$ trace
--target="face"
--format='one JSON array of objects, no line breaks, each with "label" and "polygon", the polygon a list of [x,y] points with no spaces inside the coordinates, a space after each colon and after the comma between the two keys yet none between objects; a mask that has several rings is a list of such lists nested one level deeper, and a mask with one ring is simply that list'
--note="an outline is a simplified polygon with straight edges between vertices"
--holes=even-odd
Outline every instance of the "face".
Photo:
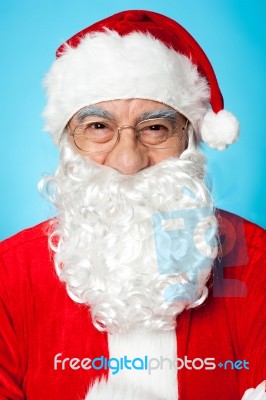
[{"label": "face", "polygon": [[[132,128],[139,124],[138,126],[142,126],[142,121],[163,115],[171,114],[174,110],[164,104],[149,100],[132,99],[128,100],[117,100],[98,103],[94,106],[94,114],[89,116],[86,113],[82,114],[82,110],[73,116],[68,125],[69,135],[69,140],[74,151],[85,157],[89,157],[98,163],[112,168],[124,174],[131,175],[136,173],[141,170],[159,163],[167,158],[180,155],[186,149],[187,137],[185,129],[187,120],[184,116],[179,113],[175,114],[176,118],[176,133],[174,146],[169,147],[162,149],[147,147],[137,139],[135,132]],[[119,127],[123,127],[120,134],[118,143],[111,150],[97,153],[89,153],[78,149],[71,134],[74,130],[83,120],[102,122],[107,120]]]},{"label": "face", "polygon": [[[58,217],[54,219],[56,236],[61,239],[55,243],[52,229],[49,243],[55,255],[55,266],[61,281],[66,283],[69,296],[72,300],[89,305],[94,325],[97,329],[111,333],[129,331],[133,329],[150,330],[173,329],[177,315],[185,309],[199,304],[206,298],[207,290],[205,283],[211,270],[212,257],[203,257],[210,248],[209,243],[214,243],[215,229],[210,229],[212,220],[204,214],[207,207],[212,217],[212,200],[204,180],[204,158],[191,140],[188,152],[183,152],[181,157],[172,157],[185,150],[185,140],[177,141],[178,145],[162,150],[150,149],[137,140],[133,129],[126,128],[121,131],[121,138],[116,147],[109,145],[109,137],[100,121],[115,120],[116,126],[135,125],[141,120],[160,115],[177,115],[170,107],[151,101],[132,100],[107,102],[83,108],[70,120],[69,135],[64,136],[61,142],[61,155],[59,165],[55,175],[47,178],[46,192],[58,211]],[[107,144],[109,152],[90,154],[79,151],[73,141],[72,131],[84,121],[87,129],[85,138],[75,138],[83,149],[85,144],[87,149],[97,148],[101,138],[100,146]],[[144,126],[151,128],[151,137],[147,129],[148,139],[161,139],[159,126],[169,128],[163,120]],[[189,223],[188,229],[176,229],[177,218],[185,227]],[[186,122],[182,116],[178,126],[179,134]],[[209,234],[207,244],[205,232],[211,232],[213,239]],[[195,234],[193,226],[201,228]],[[173,228],[178,236],[171,236]],[[137,134],[146,130],[136,129]],[[79,129],[79,134],[84,133],[84,129]],[[166,293],[167,286],[172,290]]]}]

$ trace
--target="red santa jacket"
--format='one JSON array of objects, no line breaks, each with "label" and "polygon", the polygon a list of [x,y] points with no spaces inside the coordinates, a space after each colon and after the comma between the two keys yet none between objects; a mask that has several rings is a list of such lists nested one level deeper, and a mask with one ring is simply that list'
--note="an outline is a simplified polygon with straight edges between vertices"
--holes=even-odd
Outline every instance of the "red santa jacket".
[{"label": "red santa jacket", "polygon": [[[69,360],[108,357],[107,335],[97,331],[92,324],[87,306],[75,303],[67,294],[63,283],[59,282],[53,266],[53,257],[48,248],[46,229],[48,221],[35,227],[25,230],[0,244],[0,399],[19,400],[77,400],[84,399],[89,385],[98,377],[107,376],[107,369],[100,370],[79,368],[73,369],[69,367]],[[265,231],[257,226],[229,213],[220,212],[220,237],[224,254],[217,259],[210,285],[210,293],[204,304],[195,309],[183,312],[177,319],[177,327],[178,359],[187,360],[187,365],[178,370],[178,380],[179,400],[236,400],[241,398],[246,389],[257,386],[265,377],[266,342],[265,315],[266,266],[265,259]],[[200,368],[199,358],[203,360],[211,358],[216,366],[212,369]],[[55,357],[58,353],[61,359],[68,359],[61,368],[55,368]],[[192,368],[192,360],[196,367]]]}]

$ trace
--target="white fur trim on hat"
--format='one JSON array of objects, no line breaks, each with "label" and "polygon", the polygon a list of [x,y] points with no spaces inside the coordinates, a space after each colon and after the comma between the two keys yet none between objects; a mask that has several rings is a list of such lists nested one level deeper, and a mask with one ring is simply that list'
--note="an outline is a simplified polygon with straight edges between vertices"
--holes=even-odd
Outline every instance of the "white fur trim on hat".
[{"label": "white fur trim on hat", "polygon": [[232,114],[226,110],[222,110],[217,113],[213,112],[212,110],[208,110],[203,119],[200,131],[202,140],[208,144],[212,148],[219,150],[224,150],[228,145],[233,143],[238,139],[239,129],[239,123],[236,117]]},{"label": "white fur trim on hat", "polygon": [[111,100],[136,98],[153,100],[169,105],[187,117],[192,123],[196,131],[208,107],[210,90],[207,80],[199,74],[197,68],[189,58],[171,49],[149,34],[137,32],[121,37],[116,31],[105,30],[107,31],[89,34],[82,39],[78,46],[74,48],[67,46],[65,51],[53,64],[44,81],[48,97],[48,101],[44,114],[46,121],[46,128],[51,134],[56,144],[58,144],[62,133],[66,125],[73,115],[83,107],[88,105]]}]

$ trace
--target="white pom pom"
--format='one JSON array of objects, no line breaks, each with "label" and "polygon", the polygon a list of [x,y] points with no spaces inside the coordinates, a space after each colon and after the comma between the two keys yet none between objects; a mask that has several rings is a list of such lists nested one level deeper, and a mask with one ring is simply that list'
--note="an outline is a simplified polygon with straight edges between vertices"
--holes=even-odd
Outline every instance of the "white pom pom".
[{"label": "white pom pom", "polygon": [[228,145],[233,143],[238,139],[239,127],[239,123],[236,117],[231,113],[225,110],[220,110],[217,114],[211,110],[208,110],[203,119],[201,127],[201,136],[202,140],[208,144],[212,148],[219,150],[224,150]]}]

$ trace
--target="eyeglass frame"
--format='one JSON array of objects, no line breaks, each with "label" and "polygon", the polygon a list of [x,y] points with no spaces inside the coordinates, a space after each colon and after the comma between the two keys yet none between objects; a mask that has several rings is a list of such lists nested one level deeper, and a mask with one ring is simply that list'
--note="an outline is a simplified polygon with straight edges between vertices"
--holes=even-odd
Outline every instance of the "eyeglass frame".
[{"label": "eyeglass frame", "polygon": [[[160,118],[151,118],[143,120],[137,123],[135,126],[131,125],[126,125],[118,126],[116,123],[112,122],[112,124],[116,126],[117,132],[117,139],[113,146],[109,149],[108,150],[96,151],[87,151],[82,149],[76,144],[75,137],[75,130],[80,126],[88,124],[89,123],[87,122],[83,122],[75,126],[75,127],[71,132],[70,129],[69,129],[70,133],[70,136],[73,136],[73,140],[76,147],[80,150],[88,154],[93,154],[106,153],[110,152],[116,147],[119,142],[121,134],[122,129],[133,129],[135,133],[135,137],[136,137],[138,141],[146,147],[155,150],[164,150],[175,147],[176,146],[180,143],[183,137],[184,132],[187,130],[189,122],[187,118],[185,125],[183,125],[181,129],[182,131],[180,137],[178,141],[175,145],[167,147],[162,148],[158,148],[147,145],[141,142],[141,141],[138,135],[141,131],[142,130],[136,131],[137,126],[146,122],[153,121],[164,120],[168,118],[158,117]],[[178,126],[177,126],[166,140],[167,140],[175,133],[178,128]],[[105,121],[96,120],[94,121],[88,122],[92,124],[97,122],[100,123]],[[68,123],[67,127],[70,128]]]}]

